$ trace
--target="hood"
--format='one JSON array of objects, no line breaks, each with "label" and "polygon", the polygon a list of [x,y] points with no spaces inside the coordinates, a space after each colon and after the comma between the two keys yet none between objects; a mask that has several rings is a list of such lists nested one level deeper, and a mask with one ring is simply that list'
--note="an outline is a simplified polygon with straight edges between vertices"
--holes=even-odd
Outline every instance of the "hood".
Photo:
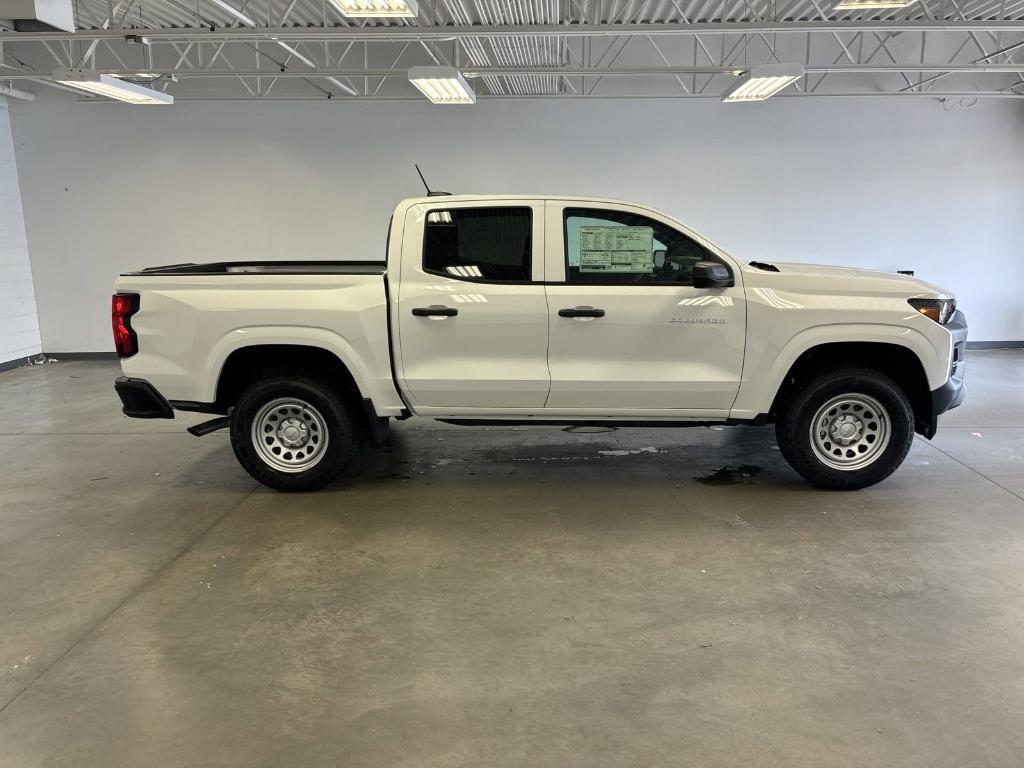
[{"label": "hood", "polygon": [[953,294],[933,284],[912,276],[878,270],[789,262],[770,262],[779,269],[778,273],[764,272],[755,268],[754,271],[772,275],[778,278],[795,277],[825,280],[835,280],[861,282],[874,282],[891,290],[904,289],[909,295],[924,294],[938,294],[952,298]]}]

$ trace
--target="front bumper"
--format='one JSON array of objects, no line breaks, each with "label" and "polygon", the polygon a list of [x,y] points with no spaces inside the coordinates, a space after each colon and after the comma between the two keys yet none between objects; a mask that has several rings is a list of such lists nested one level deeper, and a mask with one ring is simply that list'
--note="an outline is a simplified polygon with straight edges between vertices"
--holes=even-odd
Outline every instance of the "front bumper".
[{"label": "front bumper", "polygon": [[156,388],[146,380],[122,376],[116,379],[114,387],[123,404],[122,412],[127,416],[135,418],[159,418],[170,419],[174,418],[172,407]]},{"label": "front bumper", "polygon": [[931,417],[924,423],[918,425],[918,431],[927,438],[932,438],[937,430],[939,415],[960,405],[964,398],[966,391],[964,379],[965,371],[965,356],[968,328],[964,314],[959,309],[945,327],[952,334],[953,351],[949,377],[943,385],[931,392]]}]

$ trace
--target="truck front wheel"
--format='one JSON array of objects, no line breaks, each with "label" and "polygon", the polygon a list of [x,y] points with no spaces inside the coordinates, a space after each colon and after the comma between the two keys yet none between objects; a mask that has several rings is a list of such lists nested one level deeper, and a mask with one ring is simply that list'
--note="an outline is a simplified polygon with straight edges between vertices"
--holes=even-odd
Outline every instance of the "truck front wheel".
[{"label": "truck front wheel", "polygon": [[776,423],[776,435],[781,452],[792,467],[809,482],[822,488],[852,490],[866,487],[884,480],[902,464],[911,446],[914,433],[913,411],[906,395],[893,380],[881,373],[867,368],[849,368],[819,374],[797,387],[782,407]]},{"label": "truck front wheel", "polygon": [[301,375],[267,377],[249,386],[241,395],[232,413],[230,433],[234,453],[244,469],[260,483],[280,491],[301,491],[321,488],[337,477],[352,459],[357,443],[356,428],[350,406],[339,392],[319,381]]}]

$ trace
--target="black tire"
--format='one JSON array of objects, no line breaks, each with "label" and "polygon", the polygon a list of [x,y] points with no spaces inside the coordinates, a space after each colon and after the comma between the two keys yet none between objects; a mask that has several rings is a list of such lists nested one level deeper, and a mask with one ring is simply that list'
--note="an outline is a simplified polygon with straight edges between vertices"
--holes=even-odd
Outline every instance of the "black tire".
[{"label": "black tire", "polygon": [[[797,385],[780,410],[776,424],[776,436],[781,452],[791,466],[808,481],[822,489],[855,490],[876,484],[889,476],[902,464],[912,444],[914,433],[914,417],[911,405],[905,393],[891,378],[877,371],[858,367],[820,373]],[[888,444],[872,453],[871,445],[862,440],[851,447],[860,449],[860,444],[871,458],[866,466],[843,469],[832,466],[819,456],[815,448],[811,425],[819,410],[847,394],[866,397],[881,405],[888,417]],[[824,454],[835,453],[836,458],[826,456],[831,462],[863,461],[856,456],[845,458],[848,446],[828,442],[828,428],[821,427],[822,442],[817,450]],[[831,409],[821,417],[836,413],[836,409]],[[866,435],[866,429],[856,433]]]},{"label": "black tire", "polygon": [[[230,431],[232,447],[240,464],[257,481],[278,491],[307,491],[321,488],[336,478],[350,462],[359,443],[356,420],[350,400],[341,392],[315,379],[299,374],[278,374],[255,382],[241,394],[232,413]],[[260,454],[263,449],[254,445],[253,422],[264,408],[276,400],[286,400],[290,398],[312,406],[312,411],[292,409],[299,419],[310,419],[307,441],[312,449],[323,448],[312,465],[300,471],[287,471],[276,467]],[[311,441],[316,434],[319,447]],[[300,446],[293,455],[299,455]]]}]

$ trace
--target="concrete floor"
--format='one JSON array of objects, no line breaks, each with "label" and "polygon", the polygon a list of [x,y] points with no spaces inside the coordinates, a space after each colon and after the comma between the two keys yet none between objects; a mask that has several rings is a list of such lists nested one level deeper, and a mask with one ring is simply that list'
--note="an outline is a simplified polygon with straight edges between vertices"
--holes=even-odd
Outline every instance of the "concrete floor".
[{"label": "concrete floor", "polygon": [[111,387],[115,364],[57,363],[0,375],[0,766],[332,766],[815,766],[1021,766],[1024,751],[1024,351],[972,352],[967,402],[946,418],[935,442],[917,440],[905,466],[881,486],[855,493],[819,492],[800,481],[775,450],[771,429],[626,430],[578,435],[554,429],[465,429],[418,422],[396,430],[391,446],[371,451],[345,480],[318,494],[280,495],[257,486],[237,467],[223,432],[198,440],[182,430],[199,418],[149,423],[122,418]]}]

